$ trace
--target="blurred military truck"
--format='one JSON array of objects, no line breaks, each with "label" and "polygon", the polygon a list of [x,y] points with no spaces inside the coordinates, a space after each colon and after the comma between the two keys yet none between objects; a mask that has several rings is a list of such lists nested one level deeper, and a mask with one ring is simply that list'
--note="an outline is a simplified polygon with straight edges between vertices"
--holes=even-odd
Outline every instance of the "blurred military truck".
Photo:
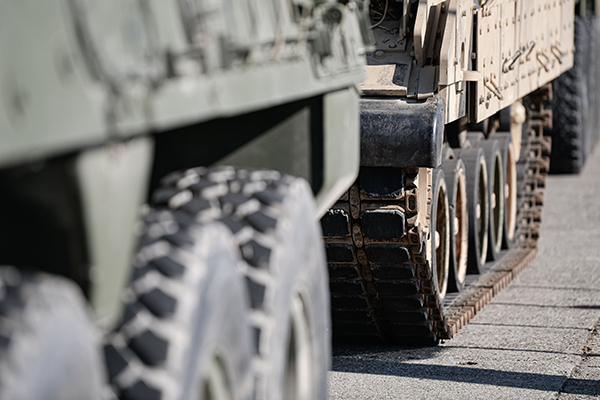
[{"label": "blurred military truck", "polygon": [[552,108],[563,96],[549,84],[574,65],[576,16],[595,9],[592,3],[572,0],[376,0],[369,2],[354,0],[172,0],[62,0],[27,2],[14,0],[0,4],[0,175],[2,215],[0,258],[0,397],[10,399],[74,398],[169,399],[325,399],[331,340],[358,342],[435,343],[451,337],[534,257],[541,223],[545,179],[550,167]]},{"label": "blurred military truck", "polygon": [[599,97],[600,73],[597,67],[600,61],[600,43],[597,38],[600,37],[600,24],[597,17],[597,11],[600,3],[596,1],[587,3],[582,1],[578,6],[575,19],[575,39],[576,49],[573,68],[564,74],[553,82],[553,91],[558,94],[552,104],[553,113],[551,173],[578,173],[583,169],[586,160],[596,146],[600,136],[600,131],[598,127],[600,123],[600,108]]}]

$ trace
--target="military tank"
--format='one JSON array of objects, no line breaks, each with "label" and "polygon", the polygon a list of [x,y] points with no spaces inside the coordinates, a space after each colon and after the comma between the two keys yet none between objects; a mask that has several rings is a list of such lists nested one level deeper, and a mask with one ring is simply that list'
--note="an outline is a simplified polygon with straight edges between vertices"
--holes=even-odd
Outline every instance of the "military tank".
[{"label": "military tank", "polygon": [[342,341],[375,343],[432,344],[452,337],[534,257],[540,232],[545,181],[550,168],[552,114],[551,105],[560,103],[569,93],[553,93],[551,82],[573,66],[575,12],[582,13],[586,2],[562,1],[397,1],[371,1],[371,28],[376,38],[375,51],[367,53],[367,77],[361,88],[361,167],[358,179],[322,220],[329,265],[334,338]]},{"label": "military tank", "polygon": [[541,223],[544,181],[549,169],[551,109],[563,92],[552,91],[551,83],[574,65],[575,18],[591,8],[573,0],[371,0],[251,0],[106,0],[8,1],[0,4],[0,214],[0,399],[325,399],[332,341],[417,343],[434,344],[453,335],[534,257]]}]

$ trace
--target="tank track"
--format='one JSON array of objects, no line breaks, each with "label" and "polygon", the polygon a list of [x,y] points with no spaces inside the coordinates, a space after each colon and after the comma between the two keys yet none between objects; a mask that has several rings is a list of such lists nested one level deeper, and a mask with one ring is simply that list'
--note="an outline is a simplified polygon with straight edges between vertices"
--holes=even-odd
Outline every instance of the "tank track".
[{"label": "tank track", "polygon": [[[487,263],[481,275],[468,275],[465,289],[459,293],[448,293],[442,303],[437,293],[425,251],[426,235],[431,202],[431,169],[397,168],[362,168],[358,180],[324,217],[322,222],[329,267],[334,340],[339,342],[380,343],[388,342],[411,345],[435,345],[442,339],[451,339],[484,306],[535,258],[540,232],[545,183],[549,168],[551,139],[544,135],[545,128],[550,128],[552,115],[542,107],[551,98],[551,89],[547,86],[528,97],[526,103],[531,117],[524,129],[520,160],[517,166],[518,180],[518,221],[515,247],[504,252],[498,261]],[[427,198],[418,198],[425,193]]]}]

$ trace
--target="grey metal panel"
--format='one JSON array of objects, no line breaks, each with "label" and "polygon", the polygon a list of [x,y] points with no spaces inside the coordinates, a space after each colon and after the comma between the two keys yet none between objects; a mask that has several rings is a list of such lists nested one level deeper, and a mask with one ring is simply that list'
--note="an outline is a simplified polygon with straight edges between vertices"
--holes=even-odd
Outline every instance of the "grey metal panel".
[{"label": "grey metal panel", "polygon": [[0,167],[22,164],[45,157],[49,154],[60,155],[107,139],[104,126],[101,94],[88,75],[82,59],[74,47],[72,31],[64,24],[63,13],[57,1],[24,2],[20,1],[1,1],[0,6]]}]

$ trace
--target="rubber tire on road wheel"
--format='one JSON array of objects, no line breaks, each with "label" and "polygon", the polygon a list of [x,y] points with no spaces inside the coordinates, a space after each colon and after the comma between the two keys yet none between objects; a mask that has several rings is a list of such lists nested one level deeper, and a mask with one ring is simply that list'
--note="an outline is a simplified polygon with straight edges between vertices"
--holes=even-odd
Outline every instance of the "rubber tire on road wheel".
[{"label": "rubber tire on road wheel", "polygon": [[[468,242],[469,238],[468,231],[469,227],[466,188],[466,170],[463,161],[459,159],[451,159],[443,162],[440,168],[444,172],[446,179],[449,207],[450,222],[449,269],[448,292],[460,292],[464,288],[467,269],[468,247]],[[459,226],[455,226],[458,221]]]},{"label": "rubber tire on road wheel", "polygon": [[504,215],[503,234],[502,249],[512,249],[516,242],[515,237],[517,221],[517,164],[513,146],[512,145],[512,134],[509,132],[496,132],[492,137],[498,141],[502,155],[504,170],[504,175],[506,183],[505,188],[505,200]]},{"label": "rubber tire on road wheel", "polygon": [[[470,149],[462,149],[456,152],[465,165],[467,181],[467,197],[469,221],[469,239],[468,264],[467,273],[474,274],[478,274],[482,272],[487,256],[489,214],[487,210],[488,202],[487,167],[483,150],[479,148],[474,148]],[[479,206],[479,216],[481,217],[478,222],[478,204]]]},{"label": "rubber tire on road wheel", "polygon": [[488,244],[487,261],[493,261],[499,259],[502,246],[503,231],[504,223],[504,214],[505,198],[504,191],[506,182],[504,176],[504,166],[502,156],[498,142],[494,140],[479,141],[478,146],[484,150],[486,161],[488,177],[488,192],[489,228]]},{"label": "rubber tire on road wheel", "polygon": [[0,267],[0,398],[4,400],[60,400],[101,399],[105,388],[105,378],[97,335],[88,317],[85,300],[79,288],[73,283],[64,278],[33,272],[23,272],[12,267]]},{"label": "rubber tire on road wheel", "polygon": [[[434,287],[440,303],[442,304],[448,289],[450,254],[450,217],[447,186],[445,179],[444,171],[440,169],[433,169],[432,186],[431,211],[429,226],[431,236],[429,242],[431,256],[427,255],[432,265]],[[439,203],[441,199],[443,204]]]},{"label": "rubber tire on road wheel", "polygon": [[311,189],[304,179],[285,176],[273,171],[235,169],[231,167],[219,167],[211,169],[199,168],[171,174],[163,180],[164,186],[156,195],[172,206],[183,208],[202,208],[205,201],[218,204],[221,220],[232,232],[246,264],[243,270],[250,295],[252,311],[251,325],[253,326],[260,362],[256,363],[256,399],[278,400],[286,397],[283,391],[292,390],[297,399],[325,399],[327,395],[327,372],[330,361],[330,319],[327,271],[321,232],[314,217],[314,202]]},{"label": "rubber tire on road wheel", "polygon": [[126,302],[124,316],[116,330],[106,338],[105,353],[110,381],[118,397],[126,400],[191,399],[250,399],[252,395],[252,381],[251,368],[254,355],[248,312],[250,301],[242,273],[239,268],[241,257],[234,238],[224,225],[210,220],[220,216],[219,207],[194,197],[184,206],[174,197],[161,208],[161,197],[144,217],[144,225],[130,286],[125,295]]}]

